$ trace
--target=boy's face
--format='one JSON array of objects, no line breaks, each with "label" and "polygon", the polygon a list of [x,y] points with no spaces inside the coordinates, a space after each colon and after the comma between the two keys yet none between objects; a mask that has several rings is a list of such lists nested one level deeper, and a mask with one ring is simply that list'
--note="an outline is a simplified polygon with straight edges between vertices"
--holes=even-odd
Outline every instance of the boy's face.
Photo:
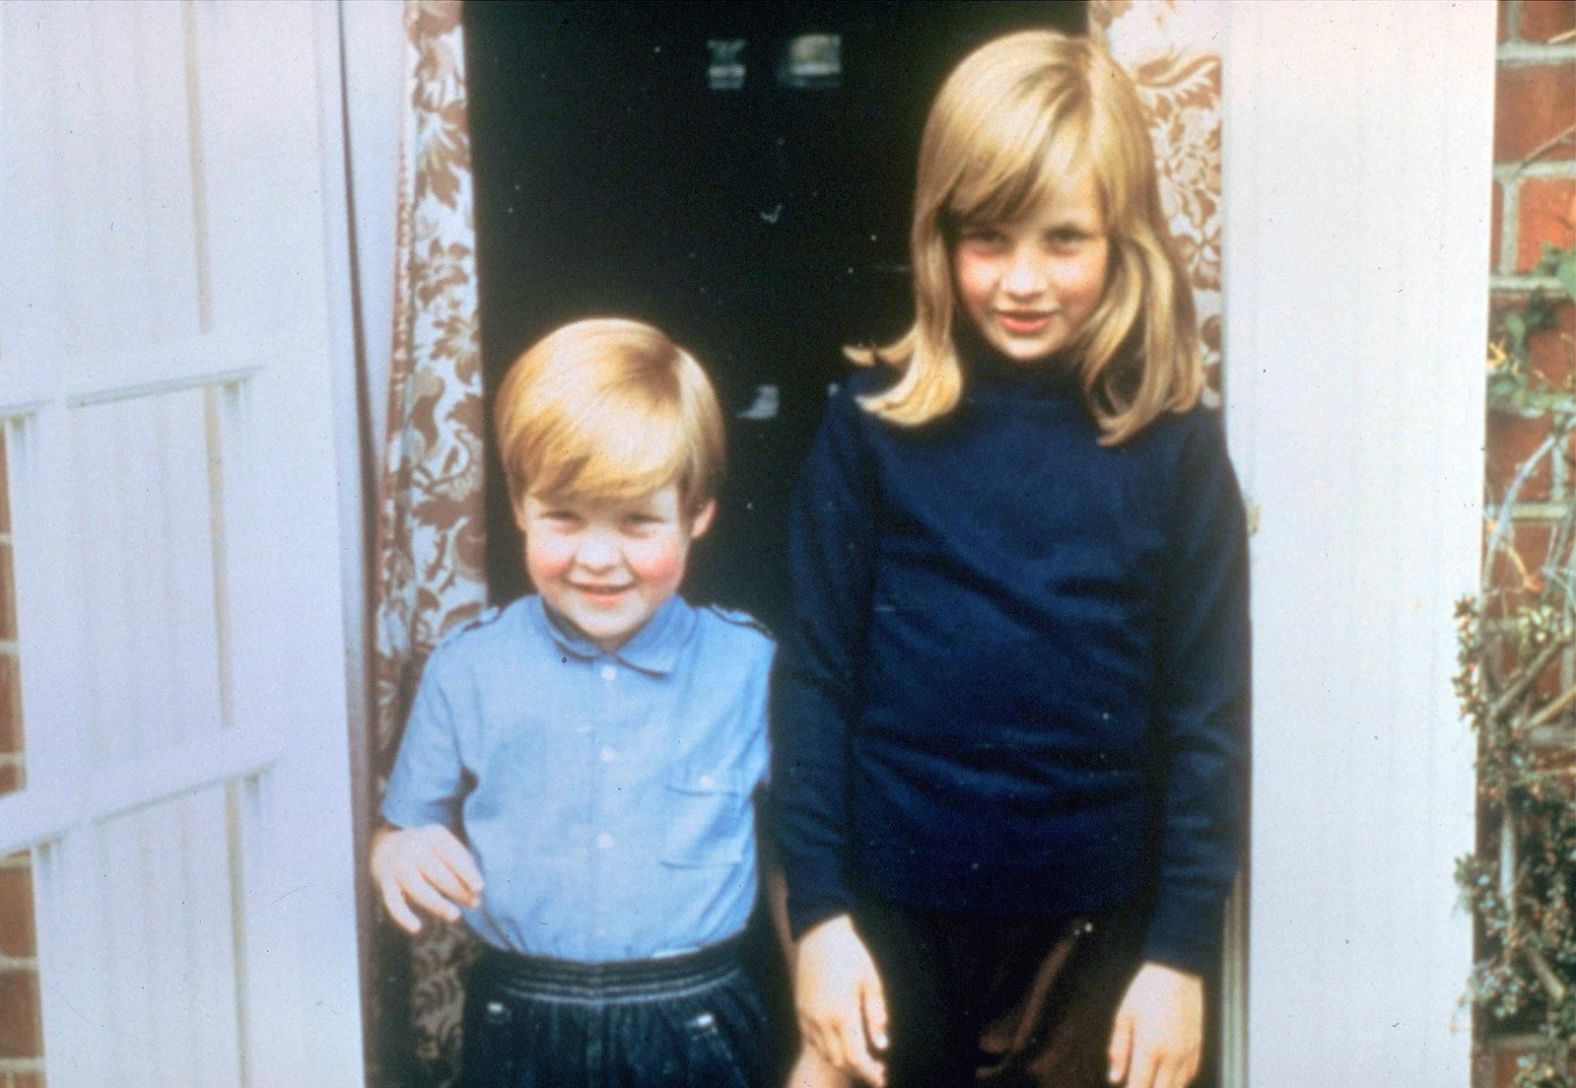
[{"label": "boy's face", "polygon": [[616,650],[631,638],[680,587],[691,542],[708,530],[716,506],[711,501],[691,520],[683,513],[676,484],[670,484],[638,500],[622,502],[553,501],[527,495],[516,510],[516,521],[525,537],[525,560],[528,574],[547,606],[604,650]]}]

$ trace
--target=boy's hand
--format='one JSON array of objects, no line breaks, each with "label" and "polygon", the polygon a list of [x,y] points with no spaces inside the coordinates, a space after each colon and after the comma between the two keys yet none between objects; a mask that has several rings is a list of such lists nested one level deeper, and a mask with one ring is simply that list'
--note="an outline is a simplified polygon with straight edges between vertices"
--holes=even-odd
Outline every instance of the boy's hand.
[{"label": "boy's hand", "polygon": [[884,1066],[872,1052],[887,1047],[887,1015],[882,984],[868,951],[853,929],[850,917],[844,913],[819,924],[804,935],[797,949],[796,1003],[802,1036],[835,1070],[850,1072],[878,1088],[884,1084]]},{"label": "boy's hand", "polygon": [[1134,977],[1117,1012],[1109,1053],[1109,1079],[1113,1085],[1125,1081],[1128,1088],[1186,1088],[1199,1069],[1202,1042],[1203,990],[1199,976],[1154,963],[1145,963]]},{"label": "boy's hand", "polygon": [[423,924],[411,907],[411,903],[450,923],[460,919],[460,905],[471,909],[479,905],[483,882],[479,869],[467,848],[446,828],[437,824],[408,829],[381,827],[373,836],[370,853],[370,870],[390,916],[403,930],[415,935]]},{"label": "boy's hand", "polygon": [[800,1054],[790,1074],[785,1088],[851,1088],[852,1082],[848,1075],[830,1065],[813,1046],[806,1045],[801,1048]]}]

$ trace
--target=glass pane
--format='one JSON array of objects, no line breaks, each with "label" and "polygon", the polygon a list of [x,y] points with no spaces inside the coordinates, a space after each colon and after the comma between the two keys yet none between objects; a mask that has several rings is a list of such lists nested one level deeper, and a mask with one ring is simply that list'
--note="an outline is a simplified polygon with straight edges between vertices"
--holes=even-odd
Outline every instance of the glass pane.
[{"label": "glass pane", "polygon": [[158,1085],[162,1088],[229,1088],[240,1084],[240,1004],[237,963],[238,868],[234,850],[236,815],[230,787],[218,786],[108,821],[95,829],[95,864],[103,879],[98,921],[103,950],[93,978],[73,981],[86,989],[80,1000],[102,1010],[106,1068],[114,1071],[117,1085]]},{"label": "glass pane", "polygon": [[0,859],[0,1084],[12,1088],[43,1088],[44,1071],[31,856],[25,851]]},{"label": "glass pane", "polygon": [[25,786],[24,742],[20,690],[20,671],[17,648],[14,570],[6,448],[6,429],[0,425],[0,796]]},{"label": "glass pane", "polygon": [[217,443],[210,399],[202,389],[81,406],[72,412],[74,460],[85,486],[72,489],[74,530],[80,543],[85,597],[80,642],[83,674],[97,679],[85,692],[87,754],[101,767],[222,729],[223,684],[220,611],[224,596],[216,573],[221,539],[217,511],[219,465],[213,452]]}]

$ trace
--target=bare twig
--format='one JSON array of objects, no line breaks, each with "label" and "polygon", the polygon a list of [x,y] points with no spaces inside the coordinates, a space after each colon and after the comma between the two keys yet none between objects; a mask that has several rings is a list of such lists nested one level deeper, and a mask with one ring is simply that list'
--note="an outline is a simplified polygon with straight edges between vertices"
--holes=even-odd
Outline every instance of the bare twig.
[{"label": "bare twig", "polygon": [[1554,720],[1566,709],[1576,702],[1576,686],[1572,686],[1559,696],[1541,709],[1538,713],[1529,719],[1521,728],[1526,731],[1531,731]]},{"label": "bare twig", "polygon": [[1552,640],[1537,656],[1532,663],[1521,670],[1520,674],[1490,707],[1487,716],[1489,720],[1497,719],[1513,706],[1564,648],[1572,642],[1572,633],[1566,632]]},{"label": "bare twig", "polygon": [[1568,989],[1538,949],[1524,946],[1521,951],[1532,970],[1548,994],[1552,1004],[1558,1005],[1565,1000]]},{"label": "bare twig", "polygon": [[1522,490],[1540,462],[1552,452],[1560,442],[1560,436],[1551,432],[1521,465],[1507,488],[1496,515],[1493,530],[1485,550],[1485,559],[1481,581],[1486,586],[1489,582],[1494,562],[1513,521],[1514,508]]},{"label": "bare twig", "polygon": [[1534,149],[1518,163],[1517,170],[1518,174],[1529,165],[1536,161],[1544,154],[1563,143],[1570,142],[1576,142],[1576,125],[1571,125],[1561,132],[1551,137]]}]

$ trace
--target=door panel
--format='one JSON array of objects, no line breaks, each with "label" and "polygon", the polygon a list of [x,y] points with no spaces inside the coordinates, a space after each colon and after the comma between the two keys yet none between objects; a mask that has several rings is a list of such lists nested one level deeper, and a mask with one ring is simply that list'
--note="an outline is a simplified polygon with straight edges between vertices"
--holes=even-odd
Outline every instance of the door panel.
[{"label": "door panel", "polygon": [[331,393],[328,261],[324,199],[327,103],[338,102],[334,9],[288,3],[15,3],[0,5],[0,245],[17,272],[0,298],[0,417],[6,436],[27,773],[24,787],[0,799],[0,853],[30,852],[43,1013],[43,1068],[49,1088],[140,1083],[195,1087],[357,1084],[361,1076]]}]

